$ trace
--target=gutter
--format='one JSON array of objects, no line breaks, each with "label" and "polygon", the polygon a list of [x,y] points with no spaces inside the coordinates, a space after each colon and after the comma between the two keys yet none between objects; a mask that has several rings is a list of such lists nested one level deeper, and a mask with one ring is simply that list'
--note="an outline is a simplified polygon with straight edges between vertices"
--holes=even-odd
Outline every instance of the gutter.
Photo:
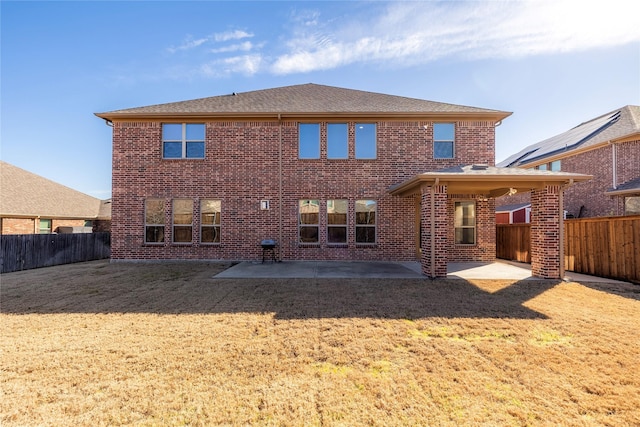
[{"label": "gutter", "polygon": [[110,121],[119,120],[123,121],[132,120],[149,120],[154,121],[184,119],[201,120],[205,119],[212,120],[218,119],[223,120],[228,120],[232,118],[246,120],[257,118],[273,118],[277,115],[281,118],[287,118],[291,119],[298,118],[351,118],[355,119],[362,118],[369,119],[404,118],[414,120],[444,121],[449,120],[463,121],[468,120],[501,121],[513,113],[507,112],[461,112],[457,113],[445,112],[381,112],[372,111],[368,112],[348,111],[294,112],[241,112],[236,112],[113,112],[93,113],[98,117]]}]

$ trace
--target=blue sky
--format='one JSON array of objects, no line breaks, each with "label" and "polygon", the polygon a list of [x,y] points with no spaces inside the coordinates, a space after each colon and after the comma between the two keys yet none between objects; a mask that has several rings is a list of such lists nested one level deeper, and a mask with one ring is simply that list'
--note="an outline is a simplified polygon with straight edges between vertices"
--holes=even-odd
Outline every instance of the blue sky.
[{"label": "blue sky", "polygon": [[496,131],[496,161],[500,161],[529,144],[545,139],[626,104],[640,104],[640,35],[635,8],[627,1],[535,1],[313,2],[170,2],[131,1],[127,2],[62,2],[0,1],[1,30],[0,159],[101,199],[111,197],[111,129],[92,113],[303,83],[315,83],[513,112]]}]

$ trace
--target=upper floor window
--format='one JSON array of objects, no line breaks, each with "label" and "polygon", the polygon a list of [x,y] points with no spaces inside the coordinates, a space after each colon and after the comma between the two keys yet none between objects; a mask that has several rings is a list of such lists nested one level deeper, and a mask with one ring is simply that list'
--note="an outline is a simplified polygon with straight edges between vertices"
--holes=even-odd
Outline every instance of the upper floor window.
[{"label": "upper floor window", "polygon": [[205,124],[181,123],[166,123],[162,125],[163,158],[171,159],[176,158],[204,158],[205,148]]},{"label": "upper floor window", "polygon": [[355,233],[356,243],[376,243],[376,216],[377,204],[375,200],[357,200],[355,204]]},{"label": "upper floor window", "polygon": [[551,171],[561,171],[561,160],[557,160],[544,164],[539,165],[534,168],[538,170]]},{"label": "upper floor window", "polygon": [[377,155],[376,140],[376,123],[355,123],[355,159],[376,159]]},{"label": "upper floor window", "polygon": [[455,244],[476,244],[476,222],[475,201],[460,201],[455,203],[454,222],[455,234]]},{"label": "upper floor window", "polygon": [[145,243],[160,243],[164,242],[164,233],[165,215],[164,200],[160,199],[147,199],[145,202]]},{"label": "upper floor window", "polygon": [[299,243],[319,243],[319,200],[299,200]]},{"label": "upper floor window", "polygon": [[348,200],[327,200],[327,243],[332,244],[342,244],[347,243],[347,220]]},{"label": "upper floor window", "polygon": [[348,127],[346,123],[329,123],[327,126],[327,159],[348,159]]},{"label": "upper floor window", "polygon": [[455,127],[454,123],[435,123],[433,129],[434,158],[439,159],[445,159],[454,158]]},{"label": "upper floor window", "polygon": [[200,239],[202,243],[209,244],[215,244],[220,243],[221,206],[221,200],[201,200],[200,214],[201,216],[200,222],[201,226],[200,233]]},{"label": "upper floor window", "polygon": [[173,208],[172,212],[173,216],[173,243],[192,243],[193,209],[193,200],[189,199],[175,199],[173,202]]},{"label": "upper floor window", "polygon": [[298,127],[299,135],[299,159],[320,159],[320,127],[318,123],[300,123]]}]

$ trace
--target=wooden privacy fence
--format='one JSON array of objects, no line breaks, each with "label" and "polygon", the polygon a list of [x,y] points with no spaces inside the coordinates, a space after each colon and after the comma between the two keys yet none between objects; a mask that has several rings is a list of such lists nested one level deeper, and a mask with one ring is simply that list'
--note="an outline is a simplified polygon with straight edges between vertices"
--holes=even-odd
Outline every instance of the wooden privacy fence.
[{"label": "wooden privacy fence", "polygon": [[0,265],[2,273],[24,270],[42,267],[79,262],[101,259],[110,258],[110,232],[96,233],[56,234],[0,235]]},{"label": "wooden privacy fence", "polygon": [[496,256],[497,258],[529,263],[531,262],[530,245],[530,224],[496,224]]},{"label": "wooden privacy fence", "polygon": [[[564,240],[565,270],[602,277],[606,277],[640,283],[640,215],[629,216],[573,219],[565,220]],[[530,224],[497,224],[496,231],[496,258],[512,260],[531,263],[530,254]]]},{"label": "wooden privacy fence", "polygon": [[640,282],[640,215],[633,216],[574,219],[565,221],[565,266],[566,270],[603,277],[607,277],[636,282]]}]

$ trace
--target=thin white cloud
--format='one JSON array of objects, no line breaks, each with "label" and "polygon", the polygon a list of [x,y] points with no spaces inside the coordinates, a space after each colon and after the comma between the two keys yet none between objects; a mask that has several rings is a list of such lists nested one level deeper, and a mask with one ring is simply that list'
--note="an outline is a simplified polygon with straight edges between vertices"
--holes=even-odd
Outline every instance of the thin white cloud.
[{"label": "thin white cloud", "polygon": [[216,33],[203,38],[194,39],[192,35],[187,35],[184,41],[180,45],[167,48],[167,52],[174,53],[181,51],[191,50],[208,43],[213,43],[224,42],[232,40],[238,40],[253,37],[253,34],[240,30],[234,30],[220,33]]},{"label": "thin white cloud", "polygon": [[455,57],[463,60],[520,57],[544,54],[552,54],[619,45],[640,40],[636,16],[626,2],[615,0],[604,2],[582,2],[570,0],[551,1],[531,0],[527,1],[458,2],[415,2],[390,4],[368,22],[362,22],[360,16],[341,23],[323,24],[318,16],[313,15],[313,19],[300,19],[301,24],[293,30],[291,38],[287,42],[288,51],[278,56],[272,63],[270,69],[274,74],[286,74],[331,69],[355,63],[384,63],[398,66],[425,63],[444,57]]},{"label": "thin white cloud", "polygon": [[201,45],[209,41],[209,38],[205,38],[195,39],[189,34],[182,43],[178,46],[172,46],[166,49],[168,52],[173,53],[180,51],[189,50],[196,48]]},{"label": "thin white cloud", "polygon": [[238,73],[250,76],[256,74],[262,67],[263,59],[261,55],[257,54],[236,56],[212,61],[211,61],[201,66],[199,70],[200,74],[206,77],[224,77]]},{"label": "thin white cloud", "polygon": [[225,46],[218,48],[211,49],[209,53],[222,53],[242,51],[249,51],[255,48],[254,44],[247,40],[246,42]]},{"label": "thin white cloud", "polygon": [[217,42],[222,42],[232,40],[237,40],[245,38],[250,38],[254,35],[241,30],[235,30],[221,33],[217,33],[212,36],[213,40]]}]

